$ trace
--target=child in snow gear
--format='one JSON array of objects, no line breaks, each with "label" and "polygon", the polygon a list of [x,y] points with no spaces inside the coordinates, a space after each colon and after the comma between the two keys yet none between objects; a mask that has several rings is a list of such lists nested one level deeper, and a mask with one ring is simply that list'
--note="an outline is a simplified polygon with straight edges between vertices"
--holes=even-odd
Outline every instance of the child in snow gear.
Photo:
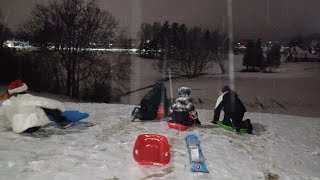
[{"label": "child in snow gear", "polygon": [[50,122],[48,115],[52,115],[52,116],[59,120],[55,121],[59,124],[67,124],[66,119],[59,117],[58,112],[62,112],[65,111],[64,104],[58,101],[47,98],[35,96],[32,95],[27,92],[28,86],[20,80],[17,80],[10,83],[8,91],[9,95],[8,99],[3,102],[0,108],[0,120],[9,128],[16,133],[21,133],[26,132],[31,133],[37,130]]},{"label": "child in snow gear", "polygon": [[169,115],[168,114],[169,103],[167,98],[165,86],[163,82],[160,81],[156,83],[155,84],[151,90],[143,97],[140,103],[140,106],[136,106],[133,110],[131,114],[133,122],[135,119],[144,120],[152,120],[156,118],[157,116],[158,108],[160,104],[164,106],[165,116]]},{"label": "child in snow gear", "polygon": [[212,123],[216,124],[219,120],[221,110],[223,109],[224,113],[224,118],[222,122],[225,125],[230,126],[235,128],[238,133],[239,133],[241,128],[242,128],[246,129],[248,134],[252,134],[252,125],[249,118],[244,121],[242,120],[246,111],[245,107],[235,92],[231,90],[229,86],[224,86],[221,91],[221,95],[218,98],[215,107],[214,113],[214,117]]},{"label": "child in snow gear", "polygon": [[180,87],[178,90],[178,94],[179,96],[172,105],[170,109],[170,117],[172,118],[172,122],[180,124],[187,126],[192,126],[193,124],[200,125],[201,125],[201,123],[198,118],[198,114],[194,106],[190,101],[190,99],[191,89],[187,87]]}]

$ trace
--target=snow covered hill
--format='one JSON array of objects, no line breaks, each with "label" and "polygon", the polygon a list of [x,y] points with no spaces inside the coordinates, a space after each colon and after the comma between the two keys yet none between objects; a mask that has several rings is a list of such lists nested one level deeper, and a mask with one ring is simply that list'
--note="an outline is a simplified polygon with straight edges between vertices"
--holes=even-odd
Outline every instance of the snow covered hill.
[{"label": "snow covered hill", "polygon": [[[210,123],[213,112],[208,110],[198,110],[203,125],[199,127],[194,127],[186,131],[181,132],[167,127],[166,122],[130,122],[130,113],[134,106],[127,105],[79,103],[67,103],[68,109],[75,109],[90,113],[90,117],[72,128],[63,130],[57,128],[53,125],[49,125],[35,133],[31,135],[21,135],[13,133],[0,126],[0,179],[7,180],[23,179],[28,180],[58,180],[62,179],[87,180],[123,179],[127,180],[148,179],[240,179],[248,180],[253,179],[288,179],[292,180],[311,179],[320,179],[320,118],[309,118],[283,115],[254,113],[247,113],[244,117],[252,120],[254,128],[254,135],[240,135],[218,128]],[[154,133],[164,135],[168,138],[171,148],[171,162],[164,167],[152,166],[142,166],[133,160],[132,149],[138,135],[145,133]],[[190,169],[187,151],[184,139],[186,135],[192,133],[199,136],[206,161],[210,174],[192,173]]]}]

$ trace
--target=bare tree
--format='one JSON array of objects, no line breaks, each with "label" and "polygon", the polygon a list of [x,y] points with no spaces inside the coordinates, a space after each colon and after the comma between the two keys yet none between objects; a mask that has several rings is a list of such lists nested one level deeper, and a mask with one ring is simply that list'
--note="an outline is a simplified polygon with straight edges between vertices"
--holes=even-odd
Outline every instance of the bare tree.
[{"label": "bare tree", "polygon": [[246,44],[246,48],[245,53],[243,57],[243,61],[242,65],[247,67],[245,71],[254,72],[256,71],[255,67],[257,67],[262,68],[263,64],[264,58],[262,47],[262,41],[263,40],[259,39],[255,42],[252,40],[248,40]]},{"label": "bare tree", "polygon": [[229,39],[227,38],[226,34],[221,33],[217,30],[211,33],[209,38],[210,40],[209,48],[213,53],[213,58],[216,63],[218,63],[219,66],[223,75],[226,71],[224,65],[226,59],[227,59]]},{"label": "bare tree", "polygon": [[98,51],[98,56],[97,61],[92,67],[91,81],[84,81],[83,86],[84,84],[85,93],[84,100],[93,100],[98,102],[102,102],[119,101],[120,96],[124,90],[128,92],[127,83],[130,79],[130,74],[124,72],[127,72],[131,65],[129,60],[130,56],[128,53],[117,53],[109,52],[99,53]]},{"label": "bare tree", "polygon": [[211,32],[208,30],[203,32],[200,27],[194,27],[190,29],[184,24],[179,24],[175,22],[170,25],[168,21],[166,21],[162,24],[156,22],[152,25],[147,23],[142,23],[140,31],[140,37],[141,41],[140,52],[143,52],[142,56],[149,57],[157,57],[161,59],[156,65],[160,72],[168,72],[168,70],[177,75],[184,75],[190,78],[198,77],[210,68],[211,62],[217,62],[224,74],[225,70],[223,64],[227,50],[228,40],[225,35],[222,34],[217,31]]},{"label": "bare tree", "polygon": [[185,75],[190,78],[200,77],[204,72],[210,68],[211,62],[217,62],[219,65],[223,73],[225,72],[223,64],[227,50],[227,40],[225,36],[217,31],[212,32],[212,33],[208,30],[204,32],[198,27],[194,27],[188,30],[182,25],[177,36],[178,39],[176,51],[173,51],[171,57],[168,61],[168,65],[172,72],[176,74]]},{"label": "bare tree", "polygon": [[176,49],[175,55],[174,57],[169,59],[168,61],[168,65],[172,72],[175,74],[185,75],[190,78],[194,78],[200,76],[202,72],[203,72],[209,68],[208,65],[210,61],[212,61],[211,55],[212,55],[211,51],[205,47],[204,41],[203,40],[201,28],[197,27],[194,27],[188,31],[186,48],[182,49]]},{"label": "bare tree", "polygon": [[263,67],[265,70],[268,66],[269,68],[269,72],[272,72],[272,68],[278,68],[280,66],[281,60],[280,62],[281,58],[281,54],[280,51],[281,47],[279,43],[274,43],[276,44],[273,44],[269,50],[268,49],[266,61],[264,66]]},{"label": "bare tree", "polygon": [[152,40],[154,35],[153,30],[151,25],[147,23],[142,23],[140,27],[139,36],[141,41],[140,44],[140,56],[146,57],[150,57],[151,55],[151,51],[150,53],[151,47],[151,40]]},{"label": "bare tree", "polygon": [[28,38],[39,45],[43,51],[50,50],[57,51],[60,55],[60,64],[66,69],[66,94],[71,97],[75,98],[79,98],[80,82],[88,78],[92,72],[91,69],[95,62],[94,53],[90,52],[89,48],[91,44],[98,44],[101,46],[107,46],[114,34],[117,22],[113,16],[109,12],[101,10],[98,6],[95,0],[51,0],[46,4],[37,4],[35,8],[33,9],[30,20],[21,26],[21,29]]},{"label": "bare tree", "polygon": [[7,40],[8,39],[13,36],[13,34],[9,28],[7,27],[6,22],[7,21],[3,20],[3,16],[0,10],[0,47],[4,46],[3,45],[3,42]]},{"label": "bare tree", "polygon": [[132,47],[132,41],[133,41],[131,37],[129,37],[128,32],[124,30],[121,30],[117,36],[117,38],[116,42],[117,46],[123,49],[131,49]]}]

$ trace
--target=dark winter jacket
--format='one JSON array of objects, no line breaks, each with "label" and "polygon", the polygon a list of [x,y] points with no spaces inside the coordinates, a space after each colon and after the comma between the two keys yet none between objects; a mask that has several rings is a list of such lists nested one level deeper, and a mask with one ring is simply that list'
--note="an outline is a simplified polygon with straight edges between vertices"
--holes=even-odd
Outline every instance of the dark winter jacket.
[{"label": "dark winter jacket", "polygon": [[214,112],[214,117],[213,121],[217,122],[219,119],[222,108],[225,114],[226,115],[230,117],[242,115],[246,112],[246,108],[245,107],[241,101],[236,93],[232,91],[228,91],[230,92],[226,92],[219,97],[216,104]]},{"label": "dark winter jacket", "polygon": [[156,118],[159,105],[162,104],[164,105],[165,109],[165,115],[169,114],[168,113],[169,104],[168,101],[166,93],[166,89],[164,83],[162,82],[157,82],[153,87],[142,99],[140,103],[141,109],[141,120],[152,120]]}]

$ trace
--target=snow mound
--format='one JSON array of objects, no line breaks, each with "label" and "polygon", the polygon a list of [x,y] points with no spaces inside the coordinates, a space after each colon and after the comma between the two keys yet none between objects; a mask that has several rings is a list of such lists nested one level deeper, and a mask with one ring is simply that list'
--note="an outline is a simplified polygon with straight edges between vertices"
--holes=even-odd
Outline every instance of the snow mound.
[{"label": "snow mound", "polygon": [[[27,180],[54,179],[96,180],[111,179],[247,179],[320,179],[320,119],[273,114],[247,113],[244,118],[250,118],[254,127],[254,135],[243,134],[239,135],[222,129],[210,123],[213,116],[213,111],[205,110],[198,110],[200,119],[203,125],[199,127],[193,127],[185,131],[178,131],[167,127],[166,122],[130,122],[130,115],[133,105],[80,103],[66,103],[68,109],[76,109],[90,114],[89,118],[68,129],[58,129],[51,123],[34,134],[28,135],[15,134],[0,126],[0,173],[1,179],[23,179]],[[143,166],[134,161],[132,151],[137,136],[146,133],[154,133],[164,135],[168,138],[171,148],[171,162],[164,167],[152,166]],[[191,173],[187,150],[184,138],[191,133],[198,135],[201,141],[201,145],[210,173]]]}]

